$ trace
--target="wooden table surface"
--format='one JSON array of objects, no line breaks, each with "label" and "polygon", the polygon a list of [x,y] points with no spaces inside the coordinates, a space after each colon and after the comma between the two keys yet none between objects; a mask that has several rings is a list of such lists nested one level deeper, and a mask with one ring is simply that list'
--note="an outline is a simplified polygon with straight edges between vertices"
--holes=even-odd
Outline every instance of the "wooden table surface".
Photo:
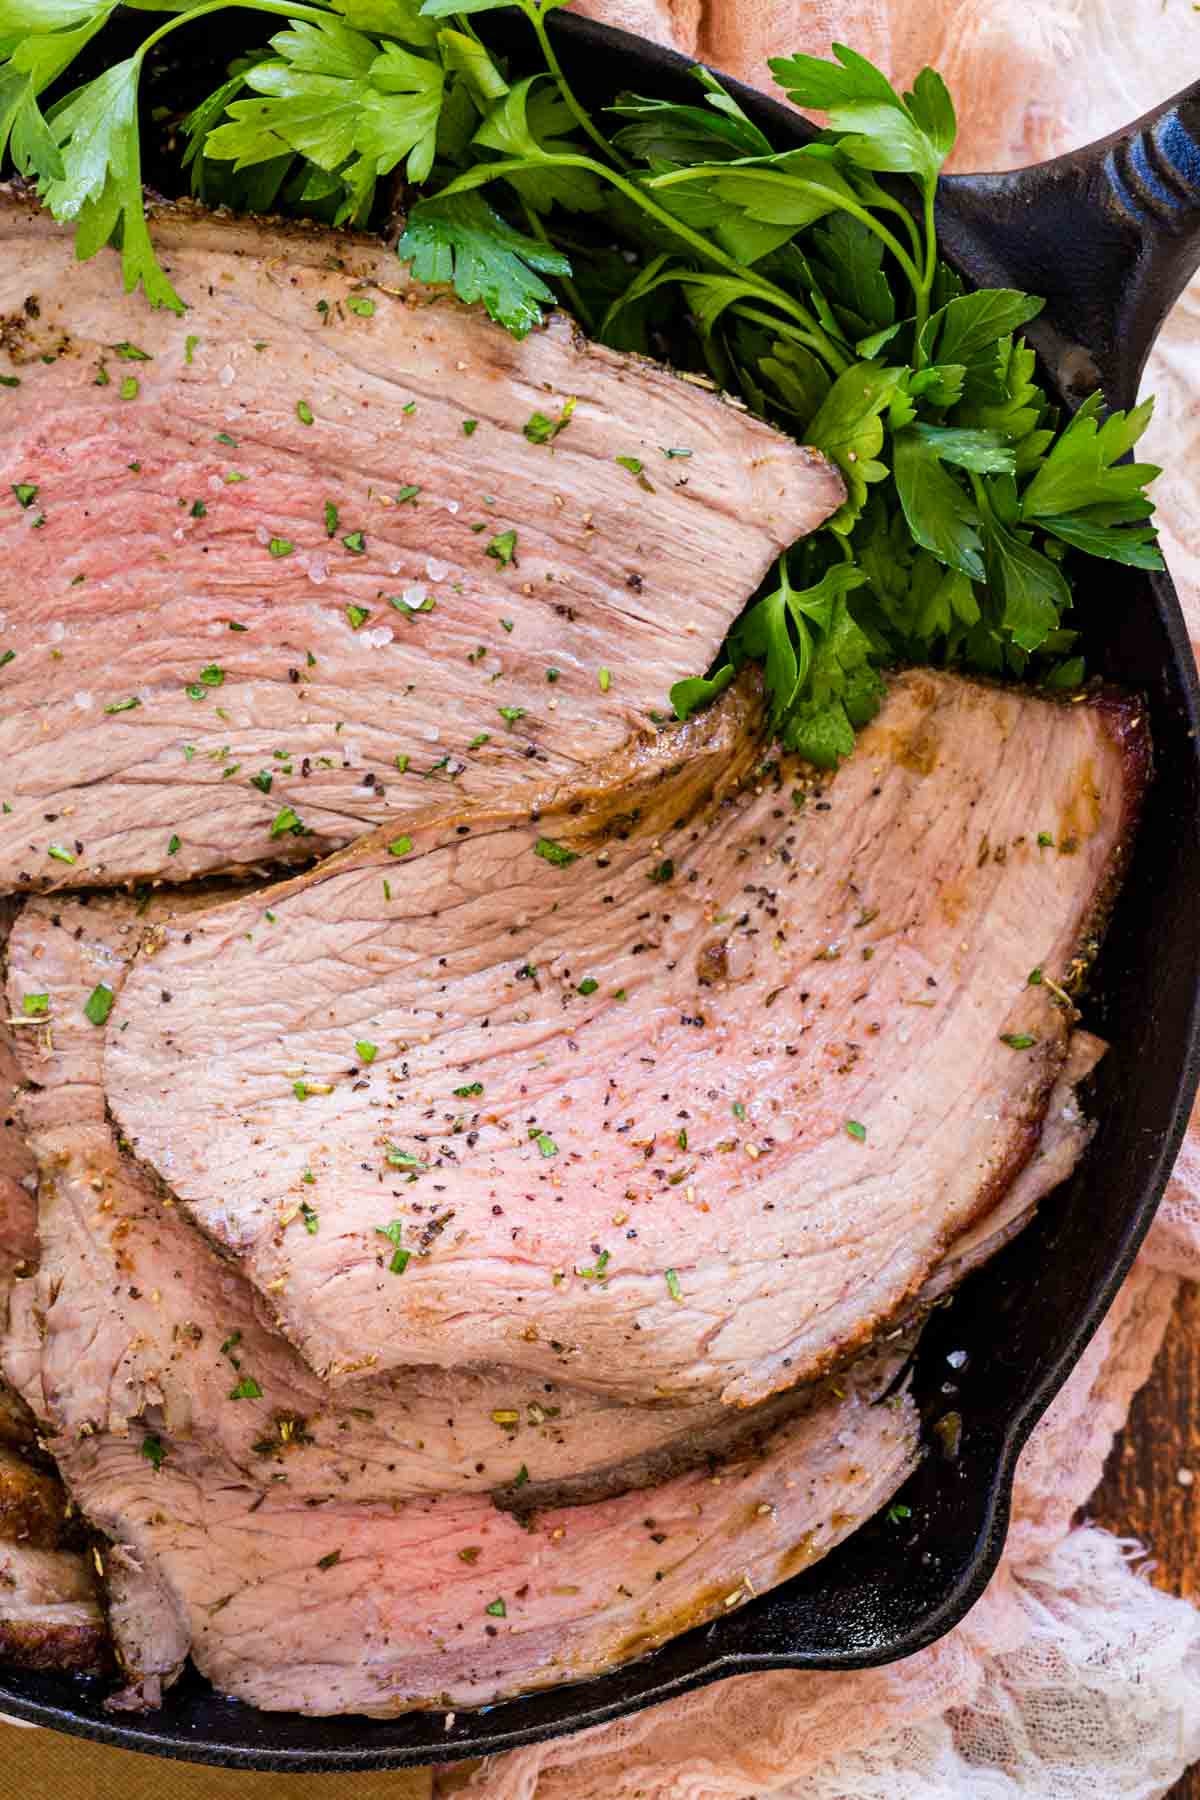
[{"label": "wooden table surface", "polygon": [[[1139,1537],[1157,1563],[1151,1578],[1157,1586],[1200,1604],[1200,1284],[1183,1287],[1176,1312],[1150,1381],[1135,1399],[1127,1426],[1114,1445],[1101,1486],[1088,1509],[1089,1516],[1116,1533]],[[1172,1790],[1168,1800],[1200,1800],[1200,1769],[1200,1764]]]}]

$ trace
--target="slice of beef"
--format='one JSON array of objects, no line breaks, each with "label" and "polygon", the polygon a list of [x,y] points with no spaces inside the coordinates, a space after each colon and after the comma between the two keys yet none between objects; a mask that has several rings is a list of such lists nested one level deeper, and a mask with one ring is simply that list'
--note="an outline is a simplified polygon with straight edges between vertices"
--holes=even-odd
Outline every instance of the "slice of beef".
[{"label": "slice of beef", "polygon": [[[144,912],[127,898],[39,899],[26,905],[10,940],[8,999],[14,1009],[35,980],[48,1002],[46,1021],[21,1042],[28,1087],[20,1106],[42,1166],[40,1201],[41,1264],[36,1283],[23,1284],[42,1326],[10,1342],[9,1361],[38,1412],[61,1432],[129,1431],[154,1454],[181,1438],[204,1438],[239,1468],[239,1480],[265,1491],[284,1477],[293,1498],[390,1499],[412,1493],[494,1491],[513,1507],[583,1498],[651,1483],[729,1447],[730,1422],[720,1406],[633,1408],[583,1390],[503,1369],[404,1369],[333,1391],[316,1377],[289,1343],[263,1325],[247,1282],[222,1261],[118,1145],[105,1119],[100,1081],[104,1030],[86,1017],[86,1002],[101,984],[118,994],[140,931],[162,909],[196,904],[191,895],[157,899]],[[746,1423],[755,1436],[774,1422],[771,1408]],[[320,1212],[310,1207],[309,1224],[320,1234]]]},{"label": "slice of beef", "polygon": [[[106,1049],[109,1099],[135,1150],[242,1266],[312,1365],[335,1381],[419,1359],[448,1365],[490,1358],[634,1399],[715,1396],[745,1404],[831,1365],[912,1301],[949,1244],[1002,1197],[1036,1149],[1071,1025],[1034,965],[1060,983],[1092,950],[1133,832],[1149,756],[1139,703],[1105,695],[1072,705],[943,674],[911,672],[892,681],[884,710],[831,781],[778,762],[733,800],[718,790],[747,760],[746,734],[718,716],[675,767],[667,739],[628,790],[583,797],[537,819],[468,812],[433,814],[355,847],[310,874],[161,933],[128,981]],[[291,1225],[310,1170],[323,1216],[319,1237]],[[379,1046],[369,1066],[355,1059],[360,1040]]]},{"label": "slice of beef", "polygon": [[[28,1382],[36,1355],[32,1315],[22,1302],[33,1284],[16,1277],[31,1274],[37,1251],[33,1158],[15,1121],[14,1100],[20,1073],[13,1026],[0,1023],[0,1093],[4,1124],[0,1141],[0,1371],[0,1529],[0,1663],[36,1670],[99,1672],[108,1662],[108,1635],[78,1521],[72,1518],[61,1482],[37,1451],[35,1416],[6,1377],[12,1372]],[[0,902],[0,957],[12,922],[12,908]],[[9,1339],[22,1338],[24,1351],[8,1356]],[[12,1307],[9,1294],[15,1282],[22,1300]]]},{"label": "slice of beef", "polygon": [[315,1509],[280,1483],[265,1496],[205,1444],[182,1442],[156,1472],[132,1441],[108,1433],[54,1444],[76,1499],[111,1538],[158,1574],[183,1608],[196,1666],[221,1690],[265,1709],[389,1716],[417,1706],[477,1706],[508,1695],[600,1673],[732,1609],[815,1562],[888,1500],[918,1459],[918,1421],[906,1390],[877,1403],[900,1372],[911,1343],[901,1338],[815,1394],[761,1449],[677,1478],[655,1491],[537,1515],[520,1523],[479,1496],[428,1498],[394,1506],[355,1504],[338,1496]]},{"label": "slice of beef", "polygon": [[[779,550],[820,523],[841,502],[842,480],[829,464],[690,379],[584,342],[561,315],[519,343],[476,310],[406,283],[396,259],[377,242],[165,208],[151,228],[191,309],[183,319],[131,303],[107,253],[80,267],[69,236],[25,200],[0,189],[0,366],[20,385],[5,393],[0,470],[0,794],[0,888],[106,884],[311,856],[440,789],[509,794],[518,780],[552,785],[625,738],[686,674],[700,674]],[[568,425],[544,445],[523,434],[534,413],[560,419],[572,404]]]}]

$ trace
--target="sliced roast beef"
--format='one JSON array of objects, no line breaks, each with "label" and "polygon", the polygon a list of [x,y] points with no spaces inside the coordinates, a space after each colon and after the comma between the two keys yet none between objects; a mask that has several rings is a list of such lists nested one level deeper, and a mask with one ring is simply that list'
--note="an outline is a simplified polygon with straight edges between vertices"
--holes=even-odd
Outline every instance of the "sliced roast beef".
[{"label": "sliced roast beef", "polygon": [[199,1442],[179,1442],[155,1471],[134,1440],[110,1434],[66,1438],[53,1445],[77,1500],[124,1551],[156,1570],[187,1619],[194,1663],[219,1689],[264,1708],[319,1714],[347,1712],[388,1716],[416,1706],[467,1706],[604,1671],[737,1606],[816,1561],[887,1501],[917,1460],[917,1417],[904,1390],[878,1403],[901,1370],[910,1344],[902,1338],[815,1394],[761,1449],[675,1479],[654,1491],[536,1515],[520,1523],[479,1496],[427,1498],[398,1505],[353,1503],[339,1496],[316,1508],[279,1483],[267,1493],[242,1481],[238,1467]]},{"label": "sliced roast beef", "polygon": [[[571,1386],[503,1369],[403,1369],[333,1391],[320,1382],[291,1345],[263,1325],[247,1282],[223,1262],[117,1144],[104,1116],[101,1071],[104,1030],[85,1010],[94,993],[119,994],[139,933],[158,910],[195,906],[198,895],[156,899],[147,910],[127,898],[39,899],[27,904],[10,939],[8,1001],[16,1011],[35,982],[48,1007],[40,1032],[26,1035],[20,1048],[28,1086],[20,1107],[42,1167],[40,1198],[41,1263],[36,1282],[21,1284],[19,1299],[38,1311],[40,1328],[9,1340],[9,1360],[38,1415],[60,1432],[129,1431],[154,1456],[180,1438],[204,1439],[238,1467],[240,1481],[263,1490],[285,1478],[292,1498],[390,1499],[412,1493],[492,1491],[513,1507],[584,1498],[651,1483],[730,1447],[730,1421],[720,1406],[631,1407]],[[308,1236],[323,1229],[317,1208],[294,1221]],[[746,1422],[757,1437],[775,1421],[770,1407]]]},{"label": "sliced roast beef", "polygon": [[[128,979],[106,1048],[109,1099],[134,1148],[248,1275],[315,1369],[335,1381],[419,1360],[450,1365],[492,1359],[639,1400],[712,1396],[746,1404],[832,1364],[910,1304],[949,1245],[1001,1199],[1036,1150],[1072,1024],[1054,992],[1091,951],[1133,831],[1149,753],[1138,703],[1105,695],[1074,704],[919,671],[893,679],[882,713],[832,780],[777,762],[731,799],[750,739],[719,710],[675,758],[666,733],[626,790],[579,796],[540,818],[440,811],[376,836],[307,875],[159,933]],[[293,1221],[306,1197],[322,1216],[314,1237]]]},{"label": "sliced roast beef", "polygon": [[[519,343],[476,310],[408,284],[379,242],[164,209],[152,232],[191,308],[183,320],[130,303],[107,253],[80,267],[69,236],[25,200],[0,190],[0,364],[16,386],[3,393],[0,480],[0,888],[109,884],[310,855],[439,790],[505,793],[520,779],[551,784],[623,740],[682,676],[700,673],[775,556],[839,505],[842,480],[827,463],[692,381],[582,341],[562,316]],[[538,413],[563,427],[548,440],[531,422]]]},{"label": "sliced roast beef", "polygon": [[[37,1252],[33,1157],[17,1127],[14,1104],[20,1069],[13,1033],[19,1026],[0,1023],[0,1101],[4,1123],[0,1143],[0,1651],[0,1663],[38,1670],[97,1672],[108,1662],[108,1635],[78,1522],[70,1517],[63,1485],[37,1451],[35,1417],[7,1378],[14,1372],[22,1383],[29,1379],[37,1354],[32,1315],[22,1302],[32,1283],[20,1280],[21,1302],[10,1307],[10,1290],[19,1275],[31,1275]],[[12,922],[12,908],[0,903],[0,957]],[[23,1349],[9,1348],[16,1336],[23,1340]]]}]

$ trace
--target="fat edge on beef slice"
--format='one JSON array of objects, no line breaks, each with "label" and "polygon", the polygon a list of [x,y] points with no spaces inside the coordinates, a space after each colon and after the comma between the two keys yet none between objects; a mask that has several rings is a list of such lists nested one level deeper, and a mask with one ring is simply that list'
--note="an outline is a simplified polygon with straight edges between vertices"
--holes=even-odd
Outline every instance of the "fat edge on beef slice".
[{"label": "fat edge on beef slice", "polygon": [[[36,978],[48,996],[47,1022],[22,1038],[23,1112],[39,1162],[41,1354],[37,1411],[77,1504],[110,1540],[102,1556],[113,1635],[131,1681],[119,1704],[154,1704],[187,1652],[218,1687],[266,1708],[390,1714],[421,1703],[472,1704],[612,1666],[808,1567],[889,1499],[918,1456],[918,1415],[900,1380],[914,1339],[901,1333],[833,1382],[758,1410],[764,1428],[748,1435],[744,1415],[724,1414],[724,1441],[709,1431],[703,1467],[646,1490],[565,1506],[546,1474],[617,1440],[596,1399],[586,1434],[588,1397],[511,1374],[506,1385],[475,1371],[413,1372],[328,1392],[255,1317],[247,1289],[120,1153],[104,1117],[98,1070],[103,1029],[84,1010],[96,986],[118,992],[138,924],[132,901],[38,902],[27,906],[11,941],[9,1006],[19,1006]],[[509,1473],[519,1455],[526,1479],[510,1484],[506,1505],[525,1504],[520,1523],[483,1492],[413,1496],[423,1485],[465,1483],[435,1413],[439,1401],[461,1415],[460,1437]],[[626,1416],[625,1451],[639,1443],[637,1408],[608,1408]],[[640,1409],[668,1437],[674,1409]],[[497,1430],[497,1395],[517,1404]]]},{"label": "fat edge on beef slice", "polygon": [[[616,745],[666,701],[672,682],[706,669],[730,624],[780,551],[835,510],[845,490],[832,466],[715,394],[650,362],[588,344],[561,314],[521,342],[447,295],[412,286],[382,244],[325,231],[236,221],[181,207],[158,211],[152,233],[190,307],[183,319],[125,297],[112,254],[76,264],[71,235],[14,192],[0,189],[0,370],[20,384],[0,393],[0,890],[112,884],[147,875],[183,880],[216,868],[310,858],[444,787],[495,797],[519,779],[553,785]],[[523,435],[534,412],[559,419],[572,404],[568,425],[546,445]]]},{"label": "fat edge on beef slice", "polygon": [[[0,1664],[43,1671],[98,1672],[107,1662],[107,1635],[90,1562],[85,1556],[78,1521],[71,1519],[62,1485],[37,1451],[35,1416],[8,1378],[9,1359],[3,1352],[10,1333],[10,1294],[14,1284],[31,1273],[37,1257],[35,1162],[17,1125],[15,1101],[20,1072],[14,1034],[18,1027],[0,1022]],[[15,909],[0,901],[0,957],[4,951]],[[28,1371],[29,1354],[13,1358],[14,1370]],[[27,1321],[23,1315],[14,1323],[19,1330]]]},{"label": "fat edge on beef slice", "polygon": [[[1132,837],[1149,756],[1138,702],[1101,694],[1073,706],[944,674],[893,677],[882,712],[836,777],[819,781],[779,762],[742,781],[753,760],[741,693],[689,727],[688,753],[670,765],[665,733],[623,796],[607,788],[538,817],[435,812],[394,837],[386,831],[304,876],[158,935],[129,977],[105,1051],[108,1099],[134,1150],[247,1273],[284,1330],[319,1373],[337,1382],[404,1363],[494,1360],[638,1401],[714,1397],[745,1405],[830,1366],[910,1305],[950,1244],[998,1204],[1035,1151],[1074,1022],[1034,966],[1060,986],[1090,953]],[[323,1231],[307,1237],[295,1210],[315,1190]]]}]

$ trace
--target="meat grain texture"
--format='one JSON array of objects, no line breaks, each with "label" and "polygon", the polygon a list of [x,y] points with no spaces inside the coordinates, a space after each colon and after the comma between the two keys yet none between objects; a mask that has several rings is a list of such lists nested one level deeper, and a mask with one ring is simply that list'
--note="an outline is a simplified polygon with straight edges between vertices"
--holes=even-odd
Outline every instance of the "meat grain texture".
[{"label": "meat grain texture", "polygon": [[[634,1409],[501,1373],[414,1371],[330,1393],[256,1318],[249,1291],[119,1152],[103,1116],[101,1034],[82,1006],[98,978],[118,992],[139,923],[129,902],[31,903],[15,929],[9,967],[9,1005],[42,981],[52,1020],[41,1041],[22,1040],[22,1061],[38,1085],[25,1096],[25,1117],[40,1165],[41,1415],[74,1499],[113,1542],[105,1553],[112,1629],[130,1680],[121,1704],[156,1703],[188,1651],[218,1688],[271,1709],[389,1714],[422,1704],[469,1705],[609,1667],[744,1601],[816,1560],[891,1497],[917,1460],[918,1416],[899,1378],[913,1340],[900,1335],[838,1381],[765,1410],[754,1433],[715,1430],[711,1409],[690,1409],[694,1437],[657,1471],[661,1485],[564,1507],[548,1476],[624,1456],[626,1478],[648,1479],[635,1453],[681,1433],[684,1409]],[[532,1507],[523,1523],[498,1509],[464,1459],[470,1449],[506,1478],[505,1503]],[[680,1461],[702,1459],[704,1467],[673,1474]],[[526,1480],[510,1480],[519,1455]]]},{"label": "meat grain texture", "polygon": [[[158,873],[179,881],[216,868],[310,858],[446,785],[480,796],[561,783],[667,706],[671,683],[706,669],[734,618],[780,551],[837,509],[844,487],[832,466],[711,392],[646,361],[587,344],[561,314],[521,342],[452,298],[406,284],[401,265],[375,241],[162,208],[151,227],[189,311],[181,320],[126,298],[111,253],[78,266],[70,236],[26,200],[0,188],[0,370],[20,384],[0,394],[0,889],[111,884]],[[569,424],[548,444],[531,443],[522,430],[536,412],[557,420],[573,402]]]},{"label": "meat grain texture", "polygon": [[[35,1160],[18,1127],[15,1090],[21,1074],[14,1026],[0,1022],[0,1663],[39,1671],[97,1672],[106,1665],[108,1640],[92,1566],[85,1553],[78,1521],[69,1518],[63,1485],[37,1452],[35,1416],[8,1377],[27,1378],[38,1351],[30,1316],[19,1300],[14,1320],[10,1296],[15,1285],[26,1290],[37,1258]],[[0,901],[0,957],[4,953],[15,909]],[[24,1340],[24,1349],[5,1354],[16,1333]]]},{"label": "meat grain texture", "polygon": [[[538,818],[442,812],[411,823],[399,845],[383,834],[298,879],[169,929],[129,978],[106,1049],[109,1100],[135,1151],[242,1267],[313,1368],[337,1382],[414,1360],[453,1365],[491,1359],[640,1401],[708,1397],[746,1405],[832,1365],[912,1302],[950,1244],[999,1202],[1036,1151],[1073,1022],[1034,966],[1060,984],[1092,947],[1131,838],[1148,761],[1138,705],[1106,697],[1071,706],[949,675],[897,676],[881,713],[837,776],[817,783],[785,765],[740,788],[750,738],[735,694],[697,729],[677,759],[664,733],[620,805],[608,789]],[[307,1192],[323,1212],[317,1238],[285,1224]],[[355,1059],[360,1040],[378,1046],[369,1065]]]}]

